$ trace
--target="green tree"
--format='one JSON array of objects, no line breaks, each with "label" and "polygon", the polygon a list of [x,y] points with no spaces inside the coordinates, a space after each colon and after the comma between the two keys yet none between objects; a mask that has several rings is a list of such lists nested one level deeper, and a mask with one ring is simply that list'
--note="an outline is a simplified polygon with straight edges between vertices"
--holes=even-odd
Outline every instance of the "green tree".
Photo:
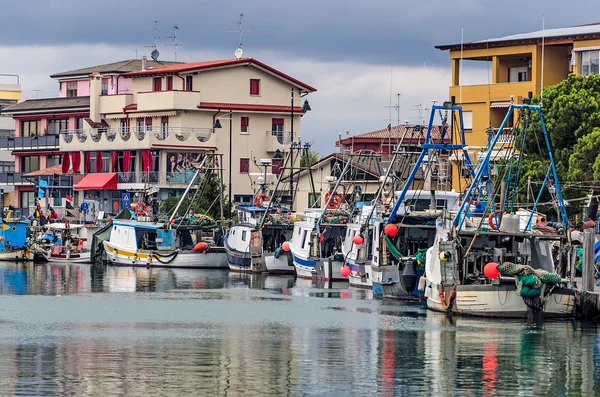
[{"label": "green tree", "polygon": [[[181,205],[176,214],[183,217],[190,209],[197,213],[207,214],[216,220],[220,219],[220,198],[219,179],[217,174],[213,173],[209,173],[205,178],[198,178],[194,186],[183,200]],[[181,198],[173,196],[169,197],[161,201],[159,208],[161,215],[171,215]],[[228,200],[226,195],[224,195],[224,215],[227,216],[228,212],[227,204]],[[221,189],[225,189],[224,184]]]},{"label": "green tree", "polygon": [[311,148],[310,148],[303,150],[301,157],[301,167],[308,167],[318,161],[320,157],[320,154],[315,150]]},{"label": "green tree", "polygon": [[592,130],[592,132],[578,139],[569,158],[569,167],[568,176],[571,180],[580,181],[600,180],[600,128],[597,127]]}]

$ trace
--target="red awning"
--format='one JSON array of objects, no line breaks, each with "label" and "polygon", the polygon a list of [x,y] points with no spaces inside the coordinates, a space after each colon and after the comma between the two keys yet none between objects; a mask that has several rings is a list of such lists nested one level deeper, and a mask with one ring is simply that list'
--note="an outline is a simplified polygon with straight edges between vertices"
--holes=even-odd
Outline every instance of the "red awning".
[{"label": "red awning", "polygon": [[89,174],[84,177],[76,186],[75,184],[74,190],[98,190],[117,189],[117,173],[97,173],[95,174]]}]

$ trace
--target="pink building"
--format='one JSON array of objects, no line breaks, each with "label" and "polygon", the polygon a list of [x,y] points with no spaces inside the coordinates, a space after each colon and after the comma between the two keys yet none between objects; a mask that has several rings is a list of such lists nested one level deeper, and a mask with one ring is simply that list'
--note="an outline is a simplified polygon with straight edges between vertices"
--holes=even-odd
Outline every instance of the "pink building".
[{"label": "pink building", "polygon": [[[101,87],[102,95],[126,94],[131,92],[132,79],[121,75],[142,69],[142,60],[128,60],[69,71],[54,74],[49,76],[59,82],[59,97],[28,100],[4,109],[2,113],[12,115],[15,121],[15,137],[0,137],[0,150],[10,150],[15,157],[15,172],[0,177],[0,186],[15,186],[13,205],[25,215],[35,204],[35,187],[39,178],[45,178],[53,188],[49,191],[53,197],[55,206],[60,206],[67,192],[74,187],[73,177],[61,177],[56,171],[57,166],[61,164],[61,156],[59,148],[59,135],[61,131],[89,128],[84,121],[90,114],[90,82],[89,77],[92,72],[100,72],[103,76]],[[159,67],[175,63],[164,61],[147,61],[147,67]],[[32,172],[43,175],[26,176]]]}]

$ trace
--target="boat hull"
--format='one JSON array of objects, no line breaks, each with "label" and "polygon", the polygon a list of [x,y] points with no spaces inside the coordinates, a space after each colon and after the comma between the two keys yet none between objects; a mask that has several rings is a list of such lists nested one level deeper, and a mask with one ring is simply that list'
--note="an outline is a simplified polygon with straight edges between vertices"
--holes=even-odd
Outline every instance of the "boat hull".
[{"label": "boat hull", "polygon": [[[518,295],[514,284],[505,284],[495,285],[488,284],[484,285],[471,285],[457,286],[455,299],[452,303],[451,313],[482,317],[509,318],[527,318],[528,308],[522,297]],[[570,318],[574,316],[576,295],[574,290],[565,288],[555,288],[545,302],[543,312],[543,318]],[[434,286],[429,286],[427,305],[429,309],[441,312],[448,312],[442,304],[438,289]],[[447,297],[452,289],[447,286],[444,290]]]},{"label": "boat hull", "polygon": [[[309,279],[340,281],[348,281],[348,278],[340,276],[340,271],[343,265],[343,261],[337,261],[329,258],[325,258],[314,260],[309,260],[300,258],[294,255],[293,258],[295,268],[297,276],[302,278]],[[329,265],[331,260],[331,266]]]},{"label": "boat hull", "polygon": [[81,253],[75,253],[70,255],[68,258],[66,254],[61,254],[57,255],[53,254],[49,255],[46,253],[42,253],[43,257],[49,262],[56,263],[91,263],[91,257],[90,252],[83,252]]},{"label": "boat hull", "polygon": [[272,274],[295,274],[296,272],[295,267],[293,263],[290,259],[289,254],[285,253],[281,253],[277,259],[273,253],[264,254],[264,260],[267,273]]},{"label": "boat hull", "polygon": [[[427,299],[424,294],[414,288],[409,291],[406,287],[400,273],[398,266],[394,265],[388,265],[390,266],[371,267],[372,286],[374,295],[378,297],[390,299],[409,301],[424,301]],[[423,270],[417,272],[417,278],[423,275]]]},{"label": "boat hull", "polygon": [[233,248],[226,243],[225,248],[227,263],[230,270],[235,272],[250,273],[264,273],[267,271],[263,257],[254,257],[248,252],[242,252]]},{"label": "boat hull", "polygon": [[358,288],[372,289],[371,268],[370,262],[361,265],[352,263],[349,259],[347,262],[351,269],[351,273],[348,277],[349,283],[350,286]]},{"label": "boat hull", "polygon": [[0,261],[28,261],[33,260],[33,253],[27,250],[21,249],[19,250],[12,250],[0,252]]},{"label": "boat hull", "polygon": [[114,245],[107,241],[103,241],[108,260],[114,265],[119,266],[136,266],[174,268],[227,268],[227,259],[225,251],[222,247],[213,247],[204,252],[198,252],[190,250],[186,250],[171,252],[163,252],[158,251],[151,252],[142,250],[134,251]]}]

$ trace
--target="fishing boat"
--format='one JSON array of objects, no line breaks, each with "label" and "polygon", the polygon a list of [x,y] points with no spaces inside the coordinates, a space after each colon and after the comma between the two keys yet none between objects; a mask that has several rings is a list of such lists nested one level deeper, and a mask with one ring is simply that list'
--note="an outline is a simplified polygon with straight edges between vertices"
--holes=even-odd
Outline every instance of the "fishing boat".
[{"label": "fishing boat", "polygon": [[[563,252],[569,249],[567,235],[569,223],[546,129],[540,107],[533,105],[526,99],[523,104],[511,104],[499,130],[491,131],[487,151],[477,166],[473,179],[465,191],[458,209],[455,213],[446,213],[435,221],[435,240],[426,253],[425,292],[428,308],[437,311],[487,317],[529,318],[534,317],[572,317],[575,307],[576,291],[569,287],[569,280],[564,277],[565,267],[559,262]],[[539,119],[542,137],[535,137],[545,143],[544,152],[548,166],[545,179],[533,207],[528,216],[526,211],[515,211],[516,195],[525,139],[533,114]],[[534,213],[544,189],[552,186],[560,216],[553,230],[538,228],[532,225]],[[498,153],[494,149],[508,121],[516,113],[517,120],[512,131],[515,143],[521,150],[512,149],[501,158],[500,166],[491,163]],[[523,212],[527,218],[524,227],[522,220]],[[461,112],[460,107],[453,106],[452,110]],[[493,165],[497,170],[491,173]]]},{"label": "fishing boat", "polygon": [[372,214],[373,206],[362,202],[357,204],[356,209],[357,213],[352,219],[352,223],[347,223],[346,235],[342,247],[342,253],[345,259],[345,264],[349,267],[350,273],[348,277],[349,285],[355,287],[372,289],[371,270],[371,265],[372,255],[370,250],[373,230]]},{"label": "fishing boat", "polygon": [[[0,261],[26,261],[33,260],[33,253],[28,249],[27,240],[27,229],[29,225],[27,222],[7,220],[4,220],[0,229]],[[6,217],[10,220],[10,215]]]},{"label": "fishing boat", "polygon": [[[273,192],[269,194],[267,186],[268,168],[272,166],[272,161],[268,159],[260,159],[260,165],[263,169],[257,179],[258,188],[255,193],[252,205],[240,205],[236,207],[238,222],[230,227],[225,238],[225,248],[230,270],[237,272],[252,273],[287,274],[294,274],[295,270],[291,256],[281,247],[291,237],[292,231],[291,210],[279,204],[275,195],[283,178],[282,171],[278,177]],[[283,166],[284,170],[292,156],[288,155]]]},{"label": "fishing boat", "polygon": [[[204,171],[209,172],[204,166],[209,156],[205,156],[196,171],[185,191],[167,222],[157,222],[147,215],[146,208],[142,201],[132,205],[133,215],[124,219],[114,219],[105,229],[101,230],[95,235],[101,243],[107,260],[114,265],[129,266],[195,268],[227,268],[227,260],[225,250],[222,244],[222,224],[203,214],[192,214],[182,218],[176,218],[179,209],[184,199],[200,173]],[[93,247],[100,243],[96,242]]]},{"label": "fishing boat", "polygon": [[71,225],[68,221],[64,223],[51,223],[44,226],[54,236],[53,241],[56,241],[44,247],[40,251],[46,261],[50,262],[65,263],[91,263],[91,252],[89,248],[89,244],[85,244],[88,239],[79,235],[78,231],[86,229],[83,224],[75,224]]}]

